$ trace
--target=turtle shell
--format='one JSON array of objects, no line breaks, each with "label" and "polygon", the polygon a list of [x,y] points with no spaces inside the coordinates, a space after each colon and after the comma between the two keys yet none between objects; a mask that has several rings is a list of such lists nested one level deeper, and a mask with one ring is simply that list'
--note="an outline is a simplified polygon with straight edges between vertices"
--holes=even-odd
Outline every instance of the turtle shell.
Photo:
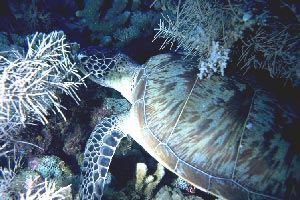
[{"label": "turtle shell", "polygon": [[284,127],[292,126],[299,118],[295,116],[277,99],[264,90],[255,90],[240,81],[235,77],[226,77],[214,76],[209,79],[201,80],[197,77],[198,70],[194,68],[197,63],[185,60],[178,56],[167,54],[163,54],[151,58],[142,68],[138,74],[134,92],[134,99],[132,112],[141,130],[131,136],[139,143],[155,158],[167,168],[197,187],[201,189],[226,199],[294,199],[299,198],[300,161],[298,155],[288,139],[291,134],[297,133]]}]

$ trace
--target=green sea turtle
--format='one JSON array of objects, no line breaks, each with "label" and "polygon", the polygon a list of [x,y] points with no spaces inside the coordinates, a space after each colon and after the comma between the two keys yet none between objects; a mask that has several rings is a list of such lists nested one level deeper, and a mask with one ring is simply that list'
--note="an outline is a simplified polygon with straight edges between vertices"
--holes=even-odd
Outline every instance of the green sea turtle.
[{"label": "green sea turtle", "polygon": [[114,54],[108,51],[85,50],[78,57],[81,63],[81,71],[85,74],[90,74],[90,79],[99,84],[116,89],[132,104],[131,110],[127,113],[104,118],[94,129],[86,145],[82,170],[82,181],[80,191],[81,199],[101,199],[103,192],[104,184],[112,157],[119,142],[124,136],[129,135],[163,166],[198,188],[225,199],[241,200],[260,199],[299,199],[300,171],[299,154],[295,152],[288,137],[292,134],[298,134],[290,128],[299,118],[291,111],[286,109],[284,104],[264,90],[252,88],[234,76],[214,76],[209,79],[200,80],[197,75],[196,63],[174,54],[162,54],[150,58],[147,63],[141,66],[122,53]]}]

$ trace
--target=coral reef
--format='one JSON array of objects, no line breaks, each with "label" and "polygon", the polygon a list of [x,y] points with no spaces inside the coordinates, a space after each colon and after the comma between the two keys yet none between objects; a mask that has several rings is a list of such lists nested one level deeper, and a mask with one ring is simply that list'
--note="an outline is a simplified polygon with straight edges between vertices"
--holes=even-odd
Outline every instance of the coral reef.
[{"label": "coral reef", "polygon": [[[161,164],[157,163],[156,169],[153,174],[149,174],[148,168],[146,164],[144,163],[136,163],[136,167],[135,176],[130,178],[126,183],[125,187],[118,191],[117,191],[113,188],[113,184],[107,185],[105,187],[104,194],[106,199],[112,199],[116,200],[123,199],[133,200],[142,199],[151,199],[153,195],[153,193],[157,188],[165,174],[165,170],[163,166]],[[118,180],[118,177],[116,177],[116,180]]]},{"label": "coral reef", "polygon": [[77,125],[72,126],[68,126],[71,127],[65,131],[67,132],[61,132],[66,136],[62,139],[64,139],[63,151],[68,155],[76,156],[76,155],[80,153],[81,149],[81,139],[83,138],[82,135],[83,134],[82,131],[83,131],[81,126],[77,124]]},{"label": "coral reef", "polygon": [[[242,44],[236,45],[240,50],[238,61],[238,66],[242,69],[244,73],[248,72],[252,73],[256,70],[259,70],[256,75],[268,73],[270,77],[275,79],[275,82],[284,82],[284,84],[295,87],[300,85],[300,71],[299,54],[300,38],[298,33],[300,30],[300,19],[299,4],[293,1],[285,1],[273,2],[266,0],[264,1],[255,1],[244,4],[245,11],[243,19],[250,22],[251,26],[246,29],[241,39]],[[283,16],[282,13],[286,13]]]},{"label": "coral reef", "polygon": [[[0,52],[7,51],[9,49],[13,49],[19,51],[19,52],[23,50],[22,49],[21,47],[25,44],[25,41],[23,37],[21,37],[17,34],[11,34],[7,32],[0,32]],[[13,43],[11,42],[12,40],[13,42]]]},{"label": "coral reef", "polygon": [[56,156],[44,156],[40,158],[33,158],[29,159],[28,164],[29,168],[32,170],[36,171],[40,174],[42,178],[53,178],[58,179],[62,177],[63,175],[66,176],[66,177],[71,175],[70,173],[70,169],[67,168],[62,160]]},{"label": "coral reef", "polygon": [[172,186],[176,187],[180,189],[185,190],[190,186],[190,184],[181,178],[179,176],[177,179],[172,182]]},{"label": "coral reef", "polygon": [[[212,2],[204,0],[188,0],[184,1],[179,1],[177,11],[168,15],[164,15],[160,21],[154,40],[161,38],[165,39],[160,48],[176,46],[175,51],[182,53],[190,57],[195,57],[199,62],[198,67],[200,71],[199,76],[200,79],[210,76],[217,73],[223,75],[229,59],[229,50],[233,49],[240,52],[231,53],[234,58],[236,53],[240,55],[238,62],[240,67],[246,72],[256,69],[261,69],[269,72],[270,77],[284,80],[288,85],[296,86],[300,84],[299,55],[299,46],[300,41],[298,33],[300,29],[299,23],[300,17],[298,6],[292,2],[284,1],[275,3],[267,1],[251,1],[242,3],[238,1],[216,1]],[[288,13],[288,19],[282,16],[279,11],[278,7]],[[218,51],[214,48],[218,45]],[[219,52],[214,55],[213,52]]]},{"label": "coral reef", "polygon": [[82,23],[86,25],[92,33],[91,36],[93,40],[100,41],[100,45],[109,46],[121,47],[125,45],[129,42],[137,38],[142,37],[148,37],[152,32],[153,28],[155,24],[158,19],[159,13],[156,11],[152,11],[150,10],[145,12],[141,10],[146,8],[142,1],[136,0],[131,3],[127,0],[114,0],[109,2],[101,0],[93,1],[94,0],[89,0],[85,2],[83,10],[79,10],[76,12],[76,16],[83,19]]},{"label": "coral reef", "polygon": [[[29,173],[30,175],[31,173],[30,172],[36,172],[42,179],[43,180],[50,180],[55,184],[57,188],[64,187],[71,184],[74,184],[76,180],[75,176],[73,174],[67,165],[59,157],[55,156],[42,156],[38,157],[29,157],[28,163],[28,167],[30,171]],[[26,171],[22,171],[23,177],[25,173],[27,178],[28,177],[28,172]]]},{"label": "coral reef", "polygon": [[153,0],[152,4],[151,2],[151,7],[152,7],[157,10],[167,11],[171,11],[174,15],[176,13],[177,9],[176,1],[168,0]]},{"label": "coral reef", "polygon": [[216,73],[224,75],[224,70],[227,65],[229,50],[234,42],[231,35],[226,31],[231,29],[231,27],[235,27],[235,18],[230,16],[230,10],[224,9],[225,5],[220,2],[211,2],[203,0],[185,0],[182,4],[178,3],[178,9],[175,14],[165,16],[160,20],[159,27],[155,29],[157,32],[153,39],[163,38],[164,41],[160,49],[163,49],[168,46],[171,48],[176,45],[175,51],[181,50],[188,57],[195,57],[199,62],[198,67],[200,72],[198,76],[201,79],[208,77]]},{"label": "coral reef", "polygon": [[172,188],[168,186],[163,186],[157,193],[153,199],[154,200],[188,200],[204,200],[200,197],[191,195],[185,195],[177,188]]},{"label": "coral reef", "polygon": [[[91,45],[111,47],[134,55],[136,60],[143,62],[151,56],[158,53],[158,46],[169,47],[168,42],[178,52],[199,60],[200,78],[210,77],[214,73],[223,74],[226,66],[231,70],[247,72],[259,76],[265,81],[265,77],[271,76],[275,79],[267,82],[275,85],[282,80],[296,87],[300,85],[299,34],[299,4],[294,1],[242,1],[238,0],[224,1],[190,0],[106,0],[58,1],[31,0],[33,1],[2,1],[0,5],[3,10],[0,15],[1,30],[7,32],[0,32],[0,77],[4,83],[5,76],[21,69],[13,68],[8,70],[10,66],[19,66],[24,70],[23,61],[30,64],[32,73],[25,77],[33,77],[31,84],[45,76],[42,87],[37,87],[37,91],[51,91],[56,85],[56,75],[63,71],[49,71],[45,64],[59,65],[47,59],[43,65],[38,58],[29,63],[37,55],[44,57],[54,49],[63,51],[65,56],[58,56],[56,60],[63,61],[67,57],[69,66],[76,70],[74,59],[76,48],[67,38],[77,42],[83,47]],[[0,174],[0,199],[33,198],[36,191],[45,191],[45,187],[57,195],[50,197],[66,196],[71,199],[70,195],[72,182],[72,191],[76,194],[76,181],[74,176],[79,174],[83,148],[92,129],[100,120],[108,115],[121,113],[130,110],[130,104],[118,94],[88,82],[88,87],[84,90],[79,89],[80,105],[76,104],[59,89],[49,98],[30,108],[30,100],[16,112],[23,115],[18,117],[22,122],[15,126],[10,122],[3,126],[3,106],[0,115]],[[159,167],[155,171],[156,163],[128,136],[122,140],[116,151],[116,159],[109,184],[105,186],[107,199],[202,199],[187,193],[193,187],[183,180],[177,179],[171,184],[174,179],[168,172],[163,176],[163,168]],[[32,85],[24,82],[24,77],[8,76],[6,80],[10,87],[0,86],[2,90],[13,86]],[[158,29],[157,41],[151,42],[160,17],[164,23]],[[54,30],[64,30],[45,34],[39,33],[28,36],[25,42],[24,37],[37,31],[50,32]],[[19,156],[23,157],[24,167],[20,167],[20,162],[12,159]],[[10,110],[16,108],[18,101],[8,106]],[[126,163],[133,165],[121,168],[117,166]],[[252,124],[248,123],[246,128],[253,129]],[[8,96],[1,96],[1,103]],[[60,193],[59,187],[68,192]],[[54,83],[50,88],[47,81]],[[51,48],[51,41],[57,41]],[[170,50],[166,47],[162,53]],[[44,102],[50,106],[41,106]],[[34,73],[41,75],[35,78]],[[57,114],[62,110],[64,115]],[[21,90],[14,94],[22,94]],[[23,122],[27,127],[20,126]],[[136,172],[133,167],[137,164]],[[10,91],[17,91],[16,87]],[[38,96],[33,95],[31,100]],[[22,114],[25,109],[31,108]],[[36,108],[38,113],[33,114]],[[27,74],[25,70],[20,73]],[[233,68],[236,64],[240,67]],[[13,96],[10,100],[17,99]],[[54,58],[56,54],[49,56]],[[9,163],[4,162],[8,159]]]},{"label": "coral reef", "polygon": [[24,185],[25,190],[24,193],[20,192],[20,200],[37,199],[58,200],[62,199],[66,200],[70,200],[72,199],[71,190],[71,185],[66,186],[57,188],[54,182],[45,180],[44,182],[40,182],[38,179],[40,178],[38,176],[34,178],[32,177],[28,177],[25,182],[25,187]]},{"label": "coral reef", "polygon": [[[21,169],[21,159],[17,159],[12,160],[8,159],[8,167],[6,168],[4,167],[0,168],[0,198],[9,200],[10,199],[19,199],[23,200],[27,199],[46,199],[52,200],[68,199],[66,200],[72,199],[71,180],[67,185],[67,181],[62,181],[62,177],[55,177],[56,179],[49,177],[49,175],[47,179],[42,178],[39,174],[39,172],[27,169]],[[34,166],[38,169],[42,164],[37,161]],[[70,174],[65,174],[71,179],[72,175]],[[33,167],[33,163],[29,166]]]},{"label": "coral reef", "polygon": [[[52,114],[60,113],[63,120],[67,120],[60,109],[65,109],[61,104],[60,98],[62,93],[68,93],[75,101],[79,101],[76,91],[79,85],[83,84],[83,80],[76,69],[74,68],[75,64],[72,57],[73,51],[76,44],[70,44],[64,41],[67,39],[62,31],[54,31],[48,34],[36,33],[27,37],[27,46],[26,53],[23,54],[13,49],[9,49],[2,51],[0,56],[1,62],[0,66],[1,70],[0,80],[1,78],[0,127],[1,159],[8,159],[8,168],[2,167],[2,172],[1,179],[5,180],[4,188],[0,190],[9,190],[8,195],[12,196],[16,196],[20,195],[21,189],[17,187],[11,188],[15,185],[24,185],[26,179],[18,178],[27,173],[19,165],[17,161],[11,162],[11,158],[21,157],[26,156],[25,161],[32,149],[27,147],[33,147],[43,151],[44,149],[30,142],[23,141],[22,138],[29,138],[38,142],[42,142],[44,147],[49,147],[48,140],[51,136],[43,138],[41,134],[33,134],[34,126],[39,129],[39,125],[48,123],[48,118]],[[33,159],[29,164],[30,167],[41,175],[42,179],[56,177],[56,186],[61,187],[66,183],[71,183],[72,179],[72,173],[58,157],[51,156]],[[40,184],[33,190],[40,190],[40,192],[49,186],[49,191],[54,191],[52,186],[45,182],[44,186]],[[14,162],[14,168],[9,167]]]},{"label": "coral reef", "polygon": [[25,31],[32,30],[36,30],[48,32],[52,30],[51,25],[52,25],[51,16],[50,12],[47,12],[41,5],[41,1],[39,0],[32,0],[30,5],[29,6],[26,2],[22,2],[22,1],[18,3],[14,1],[9,1],[9,7],[14,15],[15,18],[19,24],[23,25],[17,28]]}]

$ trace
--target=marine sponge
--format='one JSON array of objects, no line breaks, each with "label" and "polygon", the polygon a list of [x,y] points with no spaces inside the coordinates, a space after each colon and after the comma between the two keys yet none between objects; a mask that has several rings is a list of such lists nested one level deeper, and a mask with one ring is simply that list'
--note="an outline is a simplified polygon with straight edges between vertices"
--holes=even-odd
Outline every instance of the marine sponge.
[{"label": "marine sponge", "polygon": [[41,160],[40,164],[38,166],[37,165],[35,170],[44,178],[56,178],[61,176],[62,174],[62,162],[59,157],[53,156],[44,156]]},{"label": "marine sponge", "polygon": [[165,171],[163,166],[162,165],[158,163],[157,166],[157,168],[154,174],[146,176],[148,168],[147,168],[146,164],[142,163],[137,163],[136,174],[136,179],[135,188],[138,193],[143,193],[146,199],[150,199],[152,197],[152,193],[153,191],[160,182],[164,175],[165,175]]},{"label": "marine sponge", "polygon": [[152,181],[147,184],[145,190],[144,189],[144,193],[146,197],[146,198],[150,198],[152,197],[152,193],[153,191],[160,182],[164,175],[165,175],[165,171],[163,166],[159,163],[157,164],[157,168],[153,176],[155,178]]},{"label": "marine sponge", "polygon": [[136,191],[141,191],[141,190],[143,186],[144,180],[146,176],[147,172],[147,165],[144,163],[137,163],[136,170],[136,178],[135,187]]}]

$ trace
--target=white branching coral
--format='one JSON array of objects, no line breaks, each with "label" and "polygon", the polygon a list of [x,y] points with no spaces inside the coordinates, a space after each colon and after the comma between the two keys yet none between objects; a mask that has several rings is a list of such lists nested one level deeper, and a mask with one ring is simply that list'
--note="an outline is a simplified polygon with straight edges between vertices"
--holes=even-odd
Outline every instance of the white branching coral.
[{"label": "white branching coral", "polygon": [[15,192],[11,185],[21,166],[21,158],[15,158],[11,159],[10,157],[1,157],[7,160],[6,167],[2,166],[1,168],[0,166],[0,199],[11,199],[11,193]]},{"label": "white branching coral", "polygon": [[265,70],[269,72],[270,77],[275,78],[282,78],[294,86],[300,85],[300,58],[299,60],[300,53],[299,48],[300,42],[300,38],[299,34],[289,33],[296,30],[300,31],[300,25],[291,27],[289,26],[283,26],[279,25],[275,28],[272,28],[270,32],[263,29],[265,27],[262,27],[258,30],[249,38],[244,40],[243,43],[242,53],[239,59],[240,60],[239,64],[242,64],[241,68],[245,73],[251,69],[256,69]]},{"label": "white branching coral", "polygon": [[40,183],[39,183],[38,179],[41,178],[38,176],[36,177],[29,177],[26,179],[25,186],[25,191],[27,192],[20,194],[20,200],[40,200],[44,199],[51,200],[56,200],[71,199],[71,185],[57,189],[55,185],[55,182],[46,180]]},{"label": "white branching coral", "polygon": [[214,73],[218,73],[224,75],[224,69],[226,66],[229,51],[227,46],[231,46],[225,38],[224,31],[225,23],[230,23],[226,21],[227,17],[225,12],[221,5],[203,0],[186,0],[182,5],[179,0],[178,7],[175,19],[165,15],[161,21],[160,19],[159,27],[155,29],[157,32],[153,39],[163,38],[165,40],[161,46],[162,49],[169,45],[171,49],[176,44],[177,46],[175,50],[182,50],[185,55],[190,57],[194,57],[198,59],[199,63],[198,67],[200,71],[199,76],[201,78],[209,77]]},{"label": "white branching coral", "polygon": [[206,77],[210,78],[209,77],[213,74],[216,73],[220,73],[223,77],[224,75],[224,69],[226,68],[227,64],[227,62],[229,58],[228,53],[229,55],[229,49],[225,49],[225,50],[221,47],[219,46],[218,42],[213,42],[212,48],[210,54],[210,56],[205,60],[201,60],[199,63],[199,69],[200,71],[198,75],[199,78],[202,79]]},{"label": "white branching coral", "polygon": [[21,173],[21,159],[19,158],[10,159],[9,157],[6,157],[7,161],[7,167],[0,167],[0,199],[9,199],[32,200],[54,200],[70,199],[72,198],[71,191],[71,185],[63,187],[57,187],[54,180],[46,180],[48,179],[43,180],[39,175],[29,176],[23,179]]},{"label": "white branching coral", "polygon": [[46,117],[49,113],[49,110],[55,113],[59,113],[64,118],[62,111],[64,108],[60,103],[58,92],[63,92],[72,97],[77,102],[80,100],[76,93],[79,86],[83,84],[83,77],[80,76],[75,66],[75,62],[72,62],[71,45],[65,42],[66,38],[63,32],[59,31],[54,31],[49,34],[36,33],[32,36],[27,38],[28,50],[25,56],[13,50],[1,52],[0,57],[0,122],[1,126],[10,123],[25,125],[26,121],[38,120],[44,124],[48,122]]}]

